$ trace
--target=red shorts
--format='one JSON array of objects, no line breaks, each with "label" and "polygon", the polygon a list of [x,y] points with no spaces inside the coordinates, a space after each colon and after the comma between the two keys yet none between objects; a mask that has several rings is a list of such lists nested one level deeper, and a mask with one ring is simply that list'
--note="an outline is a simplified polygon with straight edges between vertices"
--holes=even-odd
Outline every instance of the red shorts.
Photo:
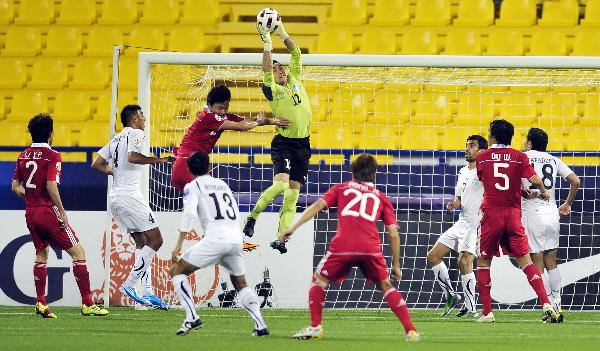
[{"label": "red shorts", "polygon": [[172,169],[172,183],[175,188],[181,192],[183,192],[185,185],[194,180],[193,176],[190,172],[187,165],[187,157],[178,157],[174,163]]},{"label": "red shorts", "polygon": [[483,216],[481,222],[480,245],[480,258],[489,259],[497,255],[499,247],[502,247],[503,251],[511,256],[519,258],[529,254],[529,248],[528,241],[521,219],[521,209],[517,208],[496,208],[483,211]]},{"label": "red shorts", "polygon": [[67,250],[71,248],[79,242],[79,240],[70,226],[65,226],[56,206],[40,206],[27,208],[25,214],[27,226],[31,234],[36,252],[36,254],[49,245],[54,248],[63,250]]},{"label": "red shorts", "polygon": [[342,253],[334,253],[328,251],[317,266],[316,272],[331,281],[335,281],[339,284],[345,279],[351,268],[358,267],[370,283],[380,283],[389,278],[387,267],[384,256],[380,253],[368,254]]}]

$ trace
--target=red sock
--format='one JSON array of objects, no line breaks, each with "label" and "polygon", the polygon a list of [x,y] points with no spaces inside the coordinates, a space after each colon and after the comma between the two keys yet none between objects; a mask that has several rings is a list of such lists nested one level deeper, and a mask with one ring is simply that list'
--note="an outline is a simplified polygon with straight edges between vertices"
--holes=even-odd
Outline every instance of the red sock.
[{"label": "red sock", "polygon": [[91,298],[89,277],[89,273],[87,269],[86,260],[80,260],[78,261],[73,261],[73,273],[81,295],[82,299],[82,304],[89,306],[93,305],[94,303]]},{"label": "red sock", "polygon": [[384,297],[388,305],[401,322],[404,328],[406,333],[412,330],[417,331],[413,324],[408,310],[406,306],[406,303],[401,293],[394,288],[390,288],[384,293]]},{"label": "red sock", "polygon": [[321,323],[322,317],[322,313],[325,300],[325,291],[323,287],[315,283],[314,282],[309,290],[309,310],[311,318],[311,327],[318,327]]},{"label": "red sock", "polygon": [[483,306],[483,315],[487,315],[492,312],[491,297],[491,284],[490,267],[477,267],[477,284],[479,291],[480,296],[480,300]]},{"label": "red sock", "polygon": [[42,304],[46,305],[46,295],[45,297],[46,292],[47,272],[47,267],[46,262],[40,262],[36,261],[34,264],[33,273],[34,277],[34,281],[36,292],[37,298],[37,302],[41,302]]},{"label": "red sock", "polygon": [[536,293],[540,302],[542,306],[547,303],[550,303],[544,286],[542,277],[539,271],[535,265],[531,262],[521,269],[526,275],[530,285]]}]

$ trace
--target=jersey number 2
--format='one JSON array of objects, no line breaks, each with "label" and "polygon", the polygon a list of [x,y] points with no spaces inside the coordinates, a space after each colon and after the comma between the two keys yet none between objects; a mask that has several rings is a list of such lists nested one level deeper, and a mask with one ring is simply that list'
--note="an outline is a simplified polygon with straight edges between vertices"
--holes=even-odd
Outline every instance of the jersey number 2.
[{"label": "jersey number 2", "polygon": [[301,100],[298,94],[296,93],[292,95],[293,100],[294,102],[294,106],[295,106],[301,103]]},{"label": "jersey number 2", "polygon": [[[371,193],[362,193],[357,190],[349,188],[345,190],[343,194],[345,196],[351,195],[351,194],[356,196],[351,199],[343,209],[341,215],[344,216],[361,217],[367,220],[372,221],[376,221],[376,215],[378,211],[380,204],[380,199],[375,195]],[[367,213],[367,204],[370,198],[373,202],[373,206],[371,210],[371,213]],[[358,211],[350,209],[358,203],[360,203]]]},{"label": "jersey number 2", "polygon": [[[228,218],[232,220],[236,220],[236,215],[235,211],[233,207],[233,201],[230,196],[226,193],[223,193],[223,200],[226,204],[228,207],[225,212]],[[215,193],[209,193],[209,196],[213,198],[215,204],[216,214],[215,220],[221,220],[225,218],[222,214],[219,202]]]},{"label": "jersey number 2", "polygon": [[495,178],[499,178],[501,179],[503,184],[498,183],[495,183],[495,187],[499,190],[504,191],[509,189],[509,179],[507,175],[501,172],[500,173],[500,168],[509,168],[509,164],[505,163],[495,163],[493,164],[494,168],[494,176]]},{"label": "jersey number 2", "polygon": [[29,169],[31,165],[33,168],[25,185],[27,187],[25,188],[30,188],[34,189],[38,187],[37,186],[31,182],[34,176],[37,171],[38,167],[37,163],[34,161],[28,161],[25,165],[26,168]]}]

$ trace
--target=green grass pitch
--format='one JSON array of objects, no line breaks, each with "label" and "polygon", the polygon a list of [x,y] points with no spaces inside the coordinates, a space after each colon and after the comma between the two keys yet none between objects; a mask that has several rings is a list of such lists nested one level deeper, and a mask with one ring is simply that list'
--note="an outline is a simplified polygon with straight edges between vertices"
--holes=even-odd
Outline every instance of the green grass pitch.
[{"label": "green grass pitch", "polygon": [[184,312],[180,309],[165,311],[150,310],[141,311],[130,308],[110,308],[111,315],[104,317],[82,317],[76,308],[53,308],[59,319],[43,319],[33,314],[34,307],[0,307],[0,350],[109,350],[114,351],[133,350],[212,350],[339,350],[343,351],[406,350],[438,350],[442,351],[459,350],[592,350],[600,348],[600,312],[566,312],[564,324],[544,324],[540,322],[541,312],[522,311],[496,311],[496,324],[477,324],[470,320],[457,320],[453,317],[440,318],[437,311],[413,310],[412,316],[422,338],[421,342],[414,344],[405,342],[401,325],[390,310],[324,310],[324,337],[320,340],[294,340],[290,336],[308,324],[309,316],[307,310],[265,310],[264,315],[272,335],[267,338],[254,338],[249,336],[252,329],[251,321],[243,310],[211,308],[198,310],[205,323],[204,327],[181,338],[174,334],[183,320]]}]

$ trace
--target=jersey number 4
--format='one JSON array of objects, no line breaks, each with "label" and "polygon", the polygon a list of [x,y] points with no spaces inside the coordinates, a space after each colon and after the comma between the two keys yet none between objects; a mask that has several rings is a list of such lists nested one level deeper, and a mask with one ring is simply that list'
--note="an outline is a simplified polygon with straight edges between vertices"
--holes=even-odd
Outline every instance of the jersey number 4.
[{"label": "jersey number 4", "polygon": [[[367,220],[372,221],[376,221],[376,215],[378,211],[380,204],[380,199],[375,195],[371,193],[362,193],[359,191],[351,188],[345,190],[343,194],[345,196],[354,195],[354,198],[351,199],[342,210],[341,215],[344,216],[361,217]],[[373,203],[370,213],[367,213],[367,205],[370,198]],[[360,203],[358,211],[351,209],[358,203]]]},{"label": "jersey number 4", "polygon": [[[223,200],[228,207],[225,211],[225,213],[229,219],[234,220],[236,219],[236,214],[233,205],[233,201],[228,193],[223,193],[222,196]],[[221,220],[225,218],[222,214],[221,210],[220,203],[216,194],[214,193],[209,193],[209,195],[213,200],[215,204],[216,213],[215,220]]]}]

